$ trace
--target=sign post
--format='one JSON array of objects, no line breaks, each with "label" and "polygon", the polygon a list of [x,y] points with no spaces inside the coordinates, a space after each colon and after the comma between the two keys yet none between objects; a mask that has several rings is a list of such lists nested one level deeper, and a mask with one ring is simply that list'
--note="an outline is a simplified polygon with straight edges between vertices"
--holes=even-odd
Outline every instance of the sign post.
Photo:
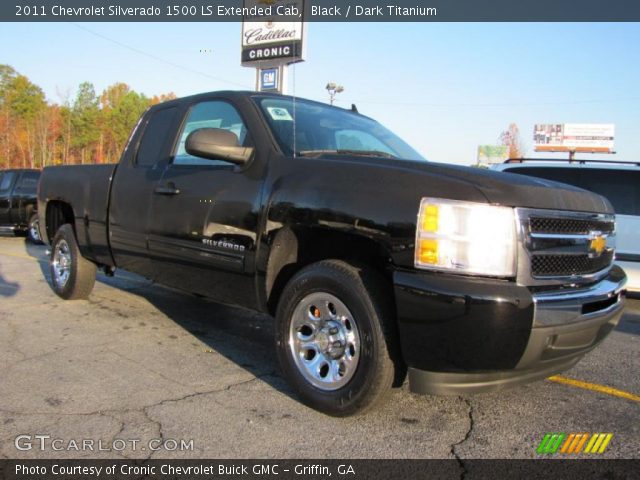
[{"label": "sign post", "polygon": [[244,0],[245,14],[243,18],[242,35],[241,66],[256,68],[256,91],[274,91],[286,94],[288,65],[304,61],[305,51],[306,27],[304,20],[304,0]]}]

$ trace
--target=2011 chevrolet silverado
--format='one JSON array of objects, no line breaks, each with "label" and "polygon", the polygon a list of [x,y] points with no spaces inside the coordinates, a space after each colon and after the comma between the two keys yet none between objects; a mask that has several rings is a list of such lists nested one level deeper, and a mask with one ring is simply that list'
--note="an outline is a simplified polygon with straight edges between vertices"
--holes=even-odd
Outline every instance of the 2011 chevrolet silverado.
[{"label": "2011 chevrolet silverado", "polygon": [[110,275],[117,267],[135,272],[162,284],[274,315],[277,353],[283,372],[308,405],[332,415],[350,415],[379,404],[391,387],[401,384],[408,371],[411,390],[422,393],[457,394],[494,390],[549,376],[571,367],[614,328],[623,310],[625,274],[613,264],[615,224],[611,203],[599,195],[551,181],[491,171],[428,162],[402,140],[374,120],[352,111],[298,98],[254,92],[214,92],[171,101],[149,108],[136,126],[117,165],[46,167],[39,186],[38,206],[43,236],[51,245],[50,265],[53,290],[64,299],[86,298],[92,290],[98,267]]}]

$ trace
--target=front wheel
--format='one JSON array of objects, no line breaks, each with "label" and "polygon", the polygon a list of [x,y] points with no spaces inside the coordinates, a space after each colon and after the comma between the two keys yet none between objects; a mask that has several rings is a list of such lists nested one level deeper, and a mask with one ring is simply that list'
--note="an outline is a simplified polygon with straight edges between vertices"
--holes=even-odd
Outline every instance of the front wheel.
[{"label": "front wheel", "polygon": [[39,245],[42,244],[39,227],[39,221],[38,214],[35,213],[30,216],[27,233],[28,238],[31,242],[31,243]]},{"label": "front wheel", "polygon": [[282,370],[307,405],[330,415],[345,416],[363,412],[382,402],[393,385],[398,359],[390,291],[376,272],[336,260],[326,260],[306,267],[293,277],[286,286],[279,302],[276,317],[276,338],[277,352]]},{"label": "front wheel", "polygon": [[61,297],[68,300],[85,299],[90,295],[95,283],[97,268],[95,264],[85,259],[80,253],[73,228],[69,223],[60,227],[55,236],[52,243],[50,262],[51,281],[54,292]]}]

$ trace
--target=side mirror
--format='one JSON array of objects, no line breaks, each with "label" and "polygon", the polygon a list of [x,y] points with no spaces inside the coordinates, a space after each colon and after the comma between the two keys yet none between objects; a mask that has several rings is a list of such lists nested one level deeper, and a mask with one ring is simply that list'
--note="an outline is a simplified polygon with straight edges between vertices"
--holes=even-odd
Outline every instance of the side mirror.
[{"label": "side mirror", "polygon": [[189,134],[186,140],[185,147],[187,153],[194,156],[212,160],[220,160],[229,162],[238,165],[242,165],[248,162],[253,152],[253,148],[239,146],[237,137],[234,133],[227,130],[215,128],[203,128],[194,131]]}]

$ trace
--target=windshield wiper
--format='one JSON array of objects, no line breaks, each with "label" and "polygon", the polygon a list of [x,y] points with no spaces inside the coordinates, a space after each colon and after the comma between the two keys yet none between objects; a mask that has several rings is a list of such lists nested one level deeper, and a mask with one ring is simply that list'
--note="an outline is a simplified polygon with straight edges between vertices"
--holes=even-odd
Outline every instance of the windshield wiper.
[{"label": "windshield wiper", "polygon": [[396,156],[387,152],[380,151],[376,150],[363,150],[341,149],[328,149],[324,150],[309,150],[297,152],[299,156],[321,156],[327,154],[339,155],[358,156],[376,157],[389,158],[397,158]]}]

